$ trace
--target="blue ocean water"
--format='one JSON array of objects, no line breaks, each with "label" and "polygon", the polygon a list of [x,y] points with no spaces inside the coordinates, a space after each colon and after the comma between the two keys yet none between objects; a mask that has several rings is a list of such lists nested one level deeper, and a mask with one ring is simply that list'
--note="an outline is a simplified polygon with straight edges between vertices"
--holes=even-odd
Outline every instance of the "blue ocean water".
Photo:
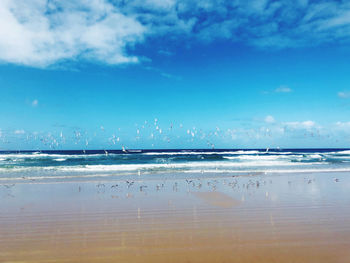
[{"label": "blue ocean water", "polygon": [[306,172],[350,171],[350,149],[236,149],[232,150],[226,149],[186,149],[181,150],[130,150],[126,151],[116,150],[44,151],[37,152],[33,151],[0,151],[0,181],[31,179],[47,179],[82,178],[98,176],[139,175],[186,173],[201,174],[208,173],[238,175],[254,173],[273,173]]}]

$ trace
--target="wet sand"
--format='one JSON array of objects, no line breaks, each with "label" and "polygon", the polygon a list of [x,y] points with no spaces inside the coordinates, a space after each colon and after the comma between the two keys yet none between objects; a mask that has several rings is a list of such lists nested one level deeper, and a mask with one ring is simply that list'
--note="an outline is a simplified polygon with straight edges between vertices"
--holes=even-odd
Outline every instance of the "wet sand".
[{"label": "wet sand", "polygon": [[161,179],[148,180],[141,178],[133,183],[123,180],[79,182],[25,182],[0,186],[0,262],[269,262],[350,262],[350,173],[315,173],[310,174],[267,175],[234,177],[222,177],[195,179]]}]

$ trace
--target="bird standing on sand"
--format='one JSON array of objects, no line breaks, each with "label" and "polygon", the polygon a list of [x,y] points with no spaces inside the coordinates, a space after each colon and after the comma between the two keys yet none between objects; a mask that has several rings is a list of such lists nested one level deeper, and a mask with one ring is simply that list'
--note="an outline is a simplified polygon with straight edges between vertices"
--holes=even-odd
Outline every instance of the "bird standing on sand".
[{"label": "bird standing on sand", "polygon": [[128,186],[129,189],[134,183],[133,181],[132,181],[126,181],[126,182]]},{"label": "bird standing on sand", "polygon": [[8,189],[9,189],[15,186],[15,184],[10,184],[12,185],[2,185],[5,187]]}]

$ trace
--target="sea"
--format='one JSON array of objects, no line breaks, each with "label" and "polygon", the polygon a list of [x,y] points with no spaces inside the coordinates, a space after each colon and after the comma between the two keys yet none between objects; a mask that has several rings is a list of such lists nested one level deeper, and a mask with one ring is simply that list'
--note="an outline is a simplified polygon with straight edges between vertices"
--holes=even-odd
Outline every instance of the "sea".
[{"label": "sea", "polygon": [[70,180],[105,179],[122,176],[128,178],[141,176],[145,178],[168,176],[182,176],[190,174],[197,177],[208,175],[218,175],[233,176],[262,174],[342,172],[350,172],[350,149],[214,149],[161,149],[157,150],[67,150],[33,151],[0,151],[0,183],[10,181]]}]

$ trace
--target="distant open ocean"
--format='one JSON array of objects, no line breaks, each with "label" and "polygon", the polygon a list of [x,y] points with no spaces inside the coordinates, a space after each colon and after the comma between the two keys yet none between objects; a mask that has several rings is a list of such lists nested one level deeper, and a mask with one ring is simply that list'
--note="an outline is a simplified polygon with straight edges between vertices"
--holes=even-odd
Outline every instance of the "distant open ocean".
[{"label": "distant open ocean", "polygon": [[200,175],[205,173],[238,175],[251,174],[272,173],[317,172],[350,172],[350,149],[237,149],[233,150],[225,149],[210,150],[206,149],[188,149],[184,150],[129,150],[125,152],[120,150],[52,151],[0,151],[0,182],[8,181],[57,179],[61,180],[70,179],[80,179],[98,177],[107,177],[125,175],[153,175],[191,173]]}]

